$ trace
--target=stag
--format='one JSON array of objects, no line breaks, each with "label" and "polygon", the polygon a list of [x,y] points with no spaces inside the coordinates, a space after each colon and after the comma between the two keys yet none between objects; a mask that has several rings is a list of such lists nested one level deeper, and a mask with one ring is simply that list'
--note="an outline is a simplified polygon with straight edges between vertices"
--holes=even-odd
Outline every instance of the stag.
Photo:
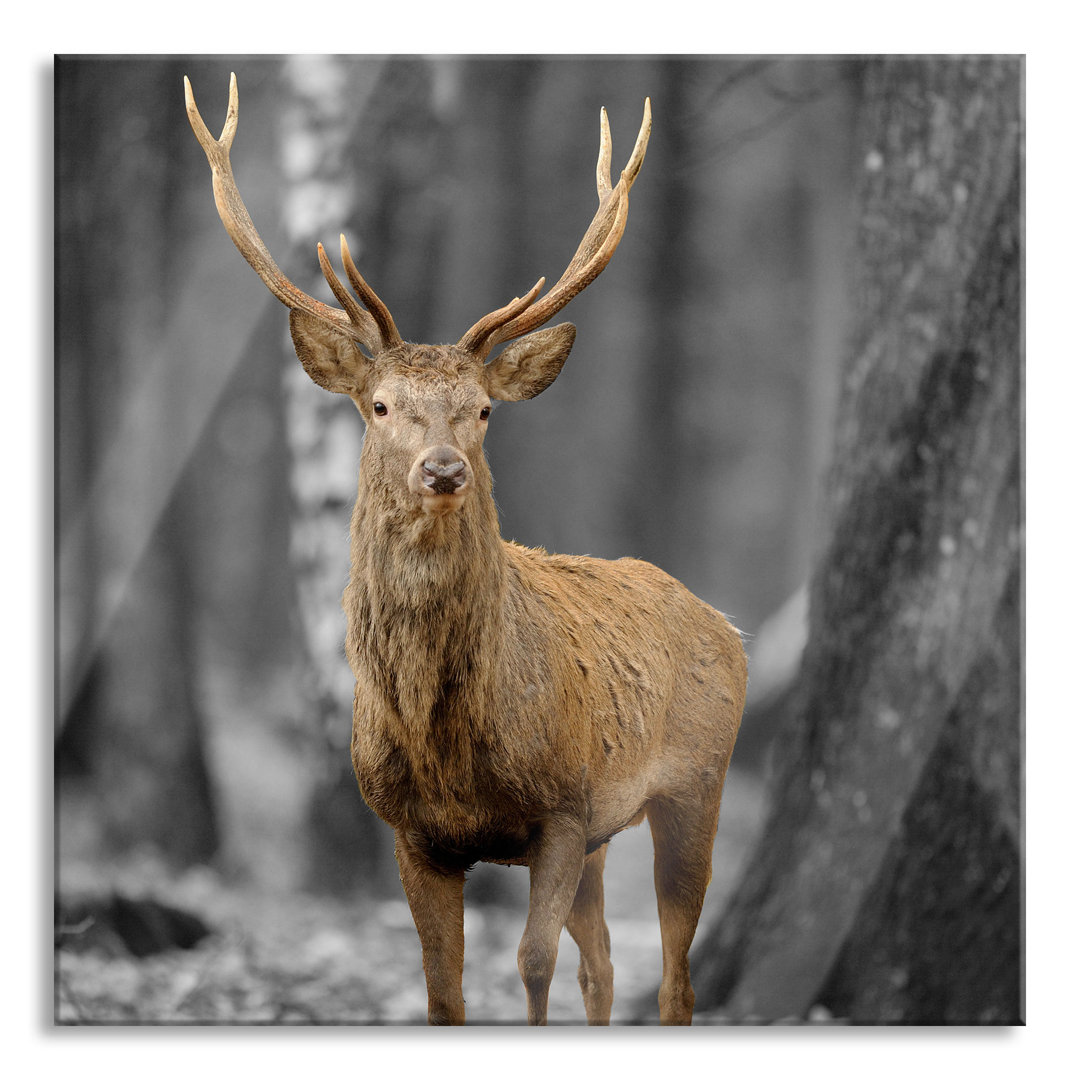
[{"label": "stag", "polygon": [[[387,308],[359,273],[341,235],[341,262],[354,294],[343,286],[320,243],[318,261],[340,309],[302,293],[275,265],[240,198],[228,157],[239,117],[235,74],[222,135],[215,141],[202,120],[185,77],[188,118],[211,166],[216,205],[229,236],[275,297],[289,308],[291,336],[300,362],[315,384],[351,398],[366,425],[351,532],[351,570],[343,601],[347,617],[347,658],[356,679],[351,754],[360,790],[372,809],[394,829],[396,860],[421,945],[430,1024],[463,1024],[463,887],[467,870],[479,861],[529,866],[529,908],[517,958],[531,1024],[546,1024],[549,988],[564,925],[580,949],[579,979],[589,1024],[609,1023],[614,985],[601,882],[607,846],[613,835],[648,818],[654,842],[654,876],[662,938],[661,1023],[690,1024],[694,999],[687,958],[708,884],[721,795],[746,696],[746,659],[739,634],[726,618],[647,562],[547,554],[501,539],[483,443],[493,400],[532,399],[554,382],[571,350],[576,330],[570,322],[539,329],[604,269],[620,240],[627,220],[629,192],[642,164],[651,127],[649,99],[632,154],[616,185],[610,181],[611,139],[606,110],[601,110],[597,211],[564,275],[541,297],[545,281],[474,323],[455,346],[404,342]],[[511,342],[491,360],[492,348]]]}]

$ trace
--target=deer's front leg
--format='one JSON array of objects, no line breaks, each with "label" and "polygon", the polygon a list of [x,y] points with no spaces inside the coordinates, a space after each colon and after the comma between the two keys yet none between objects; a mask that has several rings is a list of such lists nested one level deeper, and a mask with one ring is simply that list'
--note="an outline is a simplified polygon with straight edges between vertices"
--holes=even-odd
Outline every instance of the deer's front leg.
[{"label": "deer's front leg", "polygon": [[428,1024],[464,1024],[465,1017],[462,981],[464,950],[463,907],[464,871],[445,872],[433,865],[427,857],[412,844],[402,831],[395,833],[395,852],[402,882],[420,940],[428,995]]},{"label": "deer's front leg", "polygon": [[528,1022],[535,1025],[546,1024],[549,988],[554,971],[561,931],[570,913],[582,874],[585,855],[585,832],[578,822],[554,818],[541,826],[530,854],[530,893],[528,918],[518,953],[518,967],[525,986],[528,1009]]}]

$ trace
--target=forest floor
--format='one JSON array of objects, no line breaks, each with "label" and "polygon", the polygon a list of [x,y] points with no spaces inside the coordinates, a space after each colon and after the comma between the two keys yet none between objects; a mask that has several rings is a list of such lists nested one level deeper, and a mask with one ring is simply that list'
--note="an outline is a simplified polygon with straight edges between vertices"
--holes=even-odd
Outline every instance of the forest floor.
[{"label": "forest floor", "polygon": [[[191,949],[174,948],[137,958],[90,917],[62,916],[55,956],[55,1022],[66,1025],[384,1025],[425,1023],[426,1007],[419,943],[405,899],[356,901],[270,890],[230,882],[208,867],[175,875],[149,856],[110,865],[67,858],[57,873],[65,896],[118,894],[149,899],[194,914],[212,930]],[[651,837],[645,824],[617,836],[610,846],[605,876],[607,921],[610,929],[616,989],[613,1023],[657,1023],[655,994],[660,972],[660,939],[652,883]],[[528,882],[523,868],[481,867],[476,872],[514,874],[518,899],[510,905],[470,905],[466,887],[464,996],[470,1024],[520,1024],[525,1016],[524,992],[516,968],[516,950],[524,924]],[[717,917],[734,887],[761,824],[765,808],[761,781],[733,769],[729,776],[714,855],[714,874],[700,926]],[[564,930],[550,1001],[550,1023],[581,1024],[585,1017],[576,978],[577,949]],[[724,1023],[723,1015],[697,1015],[696,1023]]]}]

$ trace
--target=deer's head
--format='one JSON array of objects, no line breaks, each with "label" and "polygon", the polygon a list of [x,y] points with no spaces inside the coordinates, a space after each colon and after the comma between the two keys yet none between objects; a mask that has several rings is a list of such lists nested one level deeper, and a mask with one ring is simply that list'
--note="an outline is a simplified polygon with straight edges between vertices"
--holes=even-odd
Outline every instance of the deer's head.
[{"label": "deer's head", "polygon": [[[189,80],[184,80],[189,121],[211,164],[215,199],[223,224],[239,250],[274,295],[290,309],[290,328],[296,352],[306,372],[320,387],[350,396],[367,424],[364,455],[372,471],[401,504],[424,513],[443,514],[461,507],[476,486],[476,472],[484,470],[482,446],[492,399],[511,401],[535,397],[555,380],[572,347],[576,330],[570,322],[538,330],[603,271],[621,239],[628,213],[628,194],[644,158],[651,126],[649,99],[630,160],[613,187],[610,176],[611,140],[606,110],[601,110],[600,150],[596,173],[599,206],[575,254],[558,282],[542,296],[543,277],[524,295],[478,320],[455,345],[416,345],[403,341],[389,312],[355,267],[343,234],[340,240],[341,259],[352,293],[342,284],[320,243],[317,254],[325,279],[342,308],[333,308],[302,292],[280,271],[256,231],[238,191],[228,156],[239,118],[236,76],[232,75],[226,121],[220,139],[214,140],[197,110]],[[507,341],[512,342],[491,360],[492,348]]]}]

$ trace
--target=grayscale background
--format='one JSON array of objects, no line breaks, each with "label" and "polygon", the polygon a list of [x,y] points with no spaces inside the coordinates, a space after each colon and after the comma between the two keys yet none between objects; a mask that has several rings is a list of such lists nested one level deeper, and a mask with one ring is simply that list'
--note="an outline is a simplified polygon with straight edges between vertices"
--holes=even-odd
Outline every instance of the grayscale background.
[{"label": "grayscale background", "polygon": [[[723,612],[747,635],[751,693],[725,796],[703,929],[719,918],[769,815],[769,764],[806,637],[809,581],[825,542],[823,496],[857,294],[850,278],[859,177],[875,165],[858,127],[866,63],[859,58],[471,57],[58,57],[56,64],[56,698],[57,1020],[66,1023],[423,1023],[425,1007],[418,943],[397,878],[390,831],[363,806],[347,756],[352,698],[340,604],[363,424],[350,402],[310,383],[291,350],[286,314],[236,252],[213,207],[209,167],[184,115],[184,74],[214,135],[224,122],[230,71],[239,78],[240,120],[231,160],[246,205],[279,266],[301,288],[331,302],[314,253],[321,240],[336,262],[339,231],[408,341],[453,342],[479,317],[564,268],[593,214],[600,105],[610,113],[616,172],[628,157],[649,95],[654,128],[622,243],[606,271],[557,318],[577,324],[577,344],[559,379],[535,401],[498,406],[486,441],[504,537],[552,551],[651,560]],[[479,866],[466,888],[466,996],[471,1020],[520,1023],[525,1004],[514,961],[527,893],[527,870]],[[606,879],[616,978],[615,1019],[633,1020],[659,981],[659,945],[647,825],[613,841]],[[565,936],[550,1007],[553,1021],[582,1022],[574,948]]]}]

